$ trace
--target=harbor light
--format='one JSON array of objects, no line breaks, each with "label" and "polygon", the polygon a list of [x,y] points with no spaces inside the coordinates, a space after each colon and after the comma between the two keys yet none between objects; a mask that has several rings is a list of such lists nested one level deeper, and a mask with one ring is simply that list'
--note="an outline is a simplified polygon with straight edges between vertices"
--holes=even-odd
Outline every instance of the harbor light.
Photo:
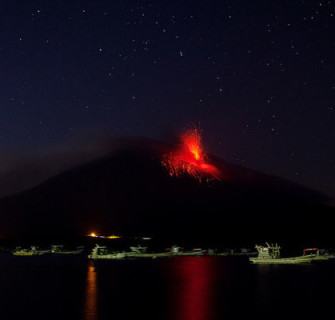
[{"label": "harbor light", "polygon": [[103,235],[99,235],[95,232],[91,232],[91,233],[87,235],[90,237],[95,238],[110,239],[120,239],[121,237],[121,236],[113,234],[109,236]]},{"label": "harbor light", "polygon": [[121,237],[122,236],[115,235],[111,235],[106,238],[111,239],[120,239]]}]

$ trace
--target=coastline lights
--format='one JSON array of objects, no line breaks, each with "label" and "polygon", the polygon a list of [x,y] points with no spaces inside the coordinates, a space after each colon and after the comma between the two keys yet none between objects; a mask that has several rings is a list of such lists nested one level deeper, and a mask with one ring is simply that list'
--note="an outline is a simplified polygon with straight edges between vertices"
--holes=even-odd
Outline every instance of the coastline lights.
[{"label": "coastline lights", "polygon": [[95,238],[110,239],[120,239],[121,237],[121,236],[114,234],[108,236],[102,235],[98,235],[96,232],[92,232],[87,235],[90,237]]},{"label": "coastline lights", "polygon": [[120,239],[121,237],[122,236],[114,235],[109,235],[111,236],[107,236],[106,238],[111,239]]}]

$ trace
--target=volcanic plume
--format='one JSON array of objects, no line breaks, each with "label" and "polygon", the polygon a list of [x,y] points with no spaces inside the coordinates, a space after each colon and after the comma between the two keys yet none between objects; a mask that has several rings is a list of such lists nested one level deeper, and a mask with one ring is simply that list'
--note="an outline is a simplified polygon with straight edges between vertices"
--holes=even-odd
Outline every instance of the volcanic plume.
[{"label": "volcanic plume", "polygon": [[203,148],[201,136],[198,129],[194,128],[187,131],[181,135],[180,143],[177,148],[165,156],[162,162],[169,172],[170,176],[179,176],[185,174],[187,174],[195,178],[200,181],[210,178],[220,180],[221,178],[221,172],[217,167],[207,161],[207,157]]}]

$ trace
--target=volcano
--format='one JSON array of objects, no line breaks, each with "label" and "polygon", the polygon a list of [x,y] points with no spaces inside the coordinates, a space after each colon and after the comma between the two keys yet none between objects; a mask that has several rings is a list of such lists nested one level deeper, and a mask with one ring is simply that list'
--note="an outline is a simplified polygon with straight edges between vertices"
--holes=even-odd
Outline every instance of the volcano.
[{"label": "volcano", "polygon": [[192,176],[200,181],[204,179],[221,179],[221,172],[216,166],[208,162],[202,143],[200,134],[197,128],[186,131],[181,137],[180,142],[176,150],[171,151],[163,157],[162,164],[168,169],[170,176],[179,176],[185,174]]},{"label": "volcano", "polygon": [[82,164],[55,176],[29,190],[1,199],[0,208],[2,220],[0,226],[0,235],[8,237],[27,237],[52,238],[83,235],[93,230],[106,233],[115,232],[134,235],[138,234],[182,240],[190,240],[201,243],[207,240],[229,242],[280,239],[291,241],[306,241],[310,243],[331,239],[332,230],[329,222],[334,210],[326,205],[327,198],[321,194],[280,178],[271,176],[231,164],[217,157],[210,157],[212,165],[222,173],[222,178],[201,181],[186,173],[173,176],[161,162],[165,155],[171,154],[175,147],[155,141],[140,139],[130,139],[121,143],[106,155],[98,159]]}]

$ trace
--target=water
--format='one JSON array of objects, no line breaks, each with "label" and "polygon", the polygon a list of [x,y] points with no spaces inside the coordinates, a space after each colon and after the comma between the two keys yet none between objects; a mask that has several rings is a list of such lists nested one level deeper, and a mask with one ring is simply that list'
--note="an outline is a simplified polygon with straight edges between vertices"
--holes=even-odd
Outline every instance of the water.
[{"label": "water", "polygon": [[335,264],[325,264],[306,266],[261,266],[249,265],[245,260],[222,257],[184,257],[156,260],[111,261],[94,265],[84,259],[71,257],[16,257],[1,255],[0,260],[0,320],[33,319],[60,319],[65,320],[144,319],[202,320],[258,318],[263,319],[289,319],[294,318],[321,319],[333,311],[333,292],[335,288]]}]

